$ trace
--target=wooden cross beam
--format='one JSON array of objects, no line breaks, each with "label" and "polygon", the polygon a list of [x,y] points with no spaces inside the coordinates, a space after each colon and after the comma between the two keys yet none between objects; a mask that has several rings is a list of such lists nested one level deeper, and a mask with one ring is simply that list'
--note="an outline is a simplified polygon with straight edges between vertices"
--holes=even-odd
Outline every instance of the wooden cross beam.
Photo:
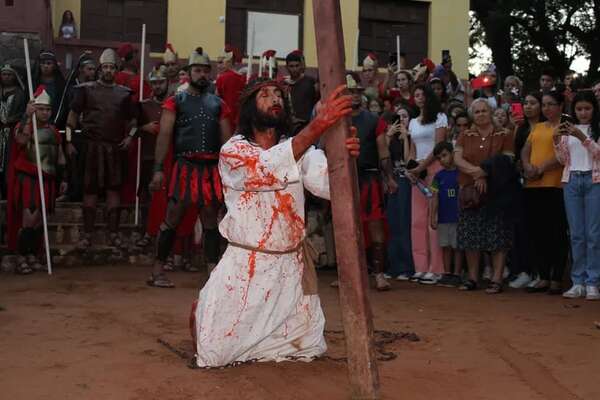
[{"label": "wooden cross beam", "polygon": [[[355,160],[350,158],[345,148],[345,140],[349,133],[350,121],[348,117],[329,130],[325,138],[331,189],[331,202],[338,268],[340,300],[348,360],[348,370],[353,399],[379,399],[379,377],[373,345],[373,332],[372,315],[368,295],[368,280],[359,207],[359,191]],[[322,98],[326,98],[333,89],[345,82],[345,53],[339,0],[313,0],[313,9],[316,37],[320,85]]]}]

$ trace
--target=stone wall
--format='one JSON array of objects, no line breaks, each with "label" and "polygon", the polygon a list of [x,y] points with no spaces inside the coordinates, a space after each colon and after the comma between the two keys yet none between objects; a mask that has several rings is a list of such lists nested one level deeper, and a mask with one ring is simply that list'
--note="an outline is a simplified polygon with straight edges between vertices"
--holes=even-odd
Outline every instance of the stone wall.
[{"label": "stone wall", "polygon": [[24,81],[26,80],[25,69],[25,63],[23,39],[27,37],[29,44],[29,48],[32,65],[37,57],[42,47],[40,35],[36,33],[24,33],[0,32],[0,65],[9,64],[19,71]]}]

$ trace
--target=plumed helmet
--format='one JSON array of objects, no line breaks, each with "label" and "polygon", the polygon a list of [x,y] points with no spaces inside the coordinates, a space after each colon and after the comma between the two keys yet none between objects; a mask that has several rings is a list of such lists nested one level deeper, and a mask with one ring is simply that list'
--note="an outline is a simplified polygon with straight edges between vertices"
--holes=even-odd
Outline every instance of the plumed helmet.
[{"label": "plumed helmet", "polygon": [[376,69],[378,66],[378,59],[375,53],[368,53],[366,57],[364,58],[363,63],[363,68]]},{"label": "plumed helmet", "polygon": [[189,58],[188,67],[195,65],[207,66],[211,66],[209,55],[204,52],[202,47],[197,47],[191,54]]},{"label": "plumed helmet", "polygon": [[148,75],[148,80],[151,82],[159,81],[167,79],[166,74],[166,66],[162,65],[155,67]]},{"label": "plumed helmet", "polygon": [[44,85],[40,85],[37,89],[33,95],[34,99],[34,104],[36,105],[40,105],[51,106],[51,99]]},{"label": "plumed helmet", "polygon": [[167,43],[166,46],[163,56],[163,61],[166,63],[173,63],[177,62],[178,58],[177,54],[170,43]]}]

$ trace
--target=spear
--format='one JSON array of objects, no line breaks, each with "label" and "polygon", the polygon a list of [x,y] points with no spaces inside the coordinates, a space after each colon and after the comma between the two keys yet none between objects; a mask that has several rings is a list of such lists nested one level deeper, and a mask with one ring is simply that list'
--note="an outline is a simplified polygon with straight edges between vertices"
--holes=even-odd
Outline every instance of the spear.
[{"label": "spear", "polygon": [[[139,195],[141,160],[141,134],[137,140],[137,161],[136,184],[136,189],[135,212],[135,224],[137,227],[139,220],[139,214],[140,200]],[[140,52],[140,71],[139,102],[141,103],[143,99],[144,69],[145,42],[146,40],[146,26],[144,23],[142,26],[142,40]]]},{"label": "spear", "polygon": [[247,78],[247,82],[249,82],[251,78],[252,71],[253,65],[252,66],[254,53],[255,33],[255,23],[253,22],[251,38],[249,51],[248,54],[248,59]]},{"label": "spear", "polygon": [[397,35],[396,38],[397,56],[397,70],[398,72],[401,70],[400,63],[401,56],[400,53],[400,35]]},{"label": "spear", "polygon": [[[44,236],[48,274],[52,275],[52,269],[50,252],[48,231],[46,206],[42,171],[41,164],[37,127],[37,118],[34,112],[32,120],[37,171],[39,185],[41,206],[42,217]],[[26,38],[23,38],[28,82],[28,90],[30,99],[33,99],[33,91],[31,71],[29,51],[28,42]]]}]

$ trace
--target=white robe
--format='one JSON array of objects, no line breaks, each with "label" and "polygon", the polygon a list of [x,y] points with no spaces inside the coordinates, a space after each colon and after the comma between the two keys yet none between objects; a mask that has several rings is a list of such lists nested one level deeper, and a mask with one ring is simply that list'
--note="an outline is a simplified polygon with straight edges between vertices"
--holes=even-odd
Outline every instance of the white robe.
[{"label": "white robe", "polygon": [[[292,356],[307,360],[326,352],[326,345],[323,334],[325,321],[318,295],[305,296],[301,285],[303,269],[301,250],[285,254],[268,254],[229,245],[221,260],[200,292],[195,316],[196,326],[197,366],[222,366],[233,362],[253,360],[268,361],[281,361]],[[294,159],[291,140],[286,140],[267,150],[252,144],[239,135],[231,138],[221,149],[219,169],[223,185],[227,213],[219,227],[221,234],[230,242],[271,251],[284,251],[297,248],[305,237],[304,188],[322,198],[329,198],[329,186],[326,157],[321,150],[309,149],[297,163]]]}]

